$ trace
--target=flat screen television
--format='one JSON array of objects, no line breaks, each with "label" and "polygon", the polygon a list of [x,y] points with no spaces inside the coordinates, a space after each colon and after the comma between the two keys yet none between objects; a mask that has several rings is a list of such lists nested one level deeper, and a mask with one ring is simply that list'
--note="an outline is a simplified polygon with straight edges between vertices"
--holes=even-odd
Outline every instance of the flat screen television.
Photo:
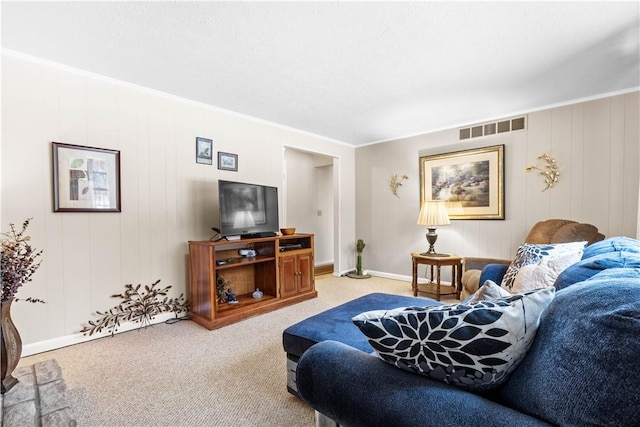
[{"label": "flat screen television", "polygon": [[278,206],[278,192],[277,187],[229,181],[219,179],[218,183],[219,197],[220,233],[223,237],[231,236],[239,236],[243,238],[270,237],[275,236],[279,229]]}]

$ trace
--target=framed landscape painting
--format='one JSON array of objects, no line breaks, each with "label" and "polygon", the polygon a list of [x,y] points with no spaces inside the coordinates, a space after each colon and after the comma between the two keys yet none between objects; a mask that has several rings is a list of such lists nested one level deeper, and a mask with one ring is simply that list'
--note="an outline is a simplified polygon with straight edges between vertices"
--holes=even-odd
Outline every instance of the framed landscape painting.
[{"label": "framed landscape painting", "polygon": [[504,145],[498,145],[489,147],[420,157],[420,197],[421,205],[426,200],[442,200],[457,208],[449,211],[449,218],[454,219],[504,219]]}]

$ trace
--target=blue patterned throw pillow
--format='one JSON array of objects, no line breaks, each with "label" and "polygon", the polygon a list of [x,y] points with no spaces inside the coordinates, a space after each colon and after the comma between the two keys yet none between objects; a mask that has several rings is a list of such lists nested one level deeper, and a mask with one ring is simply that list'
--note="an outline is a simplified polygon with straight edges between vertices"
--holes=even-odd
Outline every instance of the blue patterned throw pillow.
[{"label": "blue patterned throw pillow", "polygon": [[482,390],[496,387],[504,381],[526,354],[534,339],[541,314],[554,297],[555,289],[551,287],[491,300],[430,307],[409,307],[390,310],[376,310],[363,313],[353,318],[353,322],[367,337],[369,342],[381,359],[402,369],[471,390]]},{"label": "blue patterned throw pillow", "polygon": [[[515,293],[513,287],[518,273],[521,268],[527,265],[535,264],[551,258],[573,256],[575,262],[580,261],[587,241],[577,242],[551,244],[532,244],[526,243],[520,246],[515,257],[509,266],[502,279],[501,286],[511,292]],[[537,287],[542,287],[542,283],[541,285]]]}]

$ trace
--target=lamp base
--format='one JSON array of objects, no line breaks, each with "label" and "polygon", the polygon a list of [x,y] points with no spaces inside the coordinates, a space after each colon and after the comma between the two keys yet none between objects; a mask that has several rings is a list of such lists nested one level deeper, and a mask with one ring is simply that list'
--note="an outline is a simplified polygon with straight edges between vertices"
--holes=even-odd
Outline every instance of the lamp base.
[{"label": "lamp base", "polygon": [[428,227],[428,231],[426,234],[426,238],[429,244],[429,248],[427,252],[419,254],[423,256],[436,257],[448,257],[450,254],[441,254],[436,252],[434,246],[438,236],[434,227]]}]

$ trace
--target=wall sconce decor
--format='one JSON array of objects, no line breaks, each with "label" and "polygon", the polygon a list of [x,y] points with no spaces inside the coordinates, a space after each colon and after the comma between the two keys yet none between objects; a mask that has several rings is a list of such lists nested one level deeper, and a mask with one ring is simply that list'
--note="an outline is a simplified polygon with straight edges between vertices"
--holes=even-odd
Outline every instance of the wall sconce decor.
[{"label": "wall sconce decor", "polygon": [[545,187],[541,192],[553,187],[558,181],[559,172],[558,167],[556,160],[552,158],[549,154],[544,153],[537,158],[542,160],[544,164],[542,168],[535,166],[527,166],[525,170],[526,172],[530,172],[537,169],[539,175],[543,176],[546,187]]},{"label": "wall sconce decor", "polygon": [[402,185],[402,181],[409,178],[408,177],[407,175],[403,175],[399,177],[397,174],[393,174],[389,185],[392,193],[397,197],[399,198],[398,194],[397,193],[398,187]]}]

